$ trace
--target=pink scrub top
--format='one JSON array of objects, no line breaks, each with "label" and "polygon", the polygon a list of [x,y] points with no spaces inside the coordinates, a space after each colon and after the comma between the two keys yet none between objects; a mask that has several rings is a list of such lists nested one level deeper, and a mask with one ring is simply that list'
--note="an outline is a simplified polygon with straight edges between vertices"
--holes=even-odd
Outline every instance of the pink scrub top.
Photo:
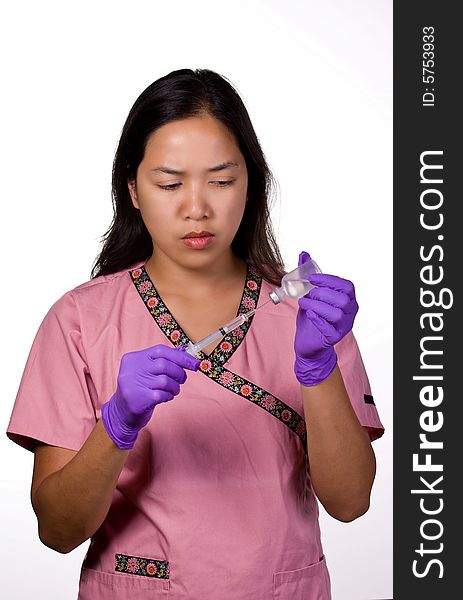
[{"label": "pink scrub top", "polygon": [[[81,571],[78,600],[130,600],[165,598],[173,600],[330,600],[330,579],[320,537],[317,501],[307,472],[306,435],[301,389],[293,370],[297,301],[287,300],[278,305],[267,303],[249,322],[227,335],[207,358],[203,353],[200,371],[190,372],[177,397],[157,406],[148,425],[142,429],[120,475],[108,515],[92,538]],[[48,311],[35,337],[20,384],[7,433],[12,440],[32,451],[35,441],[79,451],[101,416],[101,405],[114,394],[122,354],[160,344],[180,346],[189,340],[163,301],[141,262],[114,274],[97,277],[64,294]],[[384,432],[371,393],[368,378],[352,332],[336,345],[338,362],[353,408],[372,441]],[[239,314],[267,302],[272,287],[249,263]]]}]

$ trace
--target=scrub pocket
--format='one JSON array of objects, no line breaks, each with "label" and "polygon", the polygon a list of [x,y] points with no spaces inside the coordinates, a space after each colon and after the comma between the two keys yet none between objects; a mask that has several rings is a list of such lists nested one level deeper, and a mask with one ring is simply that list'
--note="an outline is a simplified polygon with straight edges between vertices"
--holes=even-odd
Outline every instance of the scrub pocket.
[{"label": "scrub pocket", "polygon": [[273,600],[331,600],[330,583],[329,575],[324,555],[319,562],[310,565],[296,570],[274,573],[273,578]]},{"label": "scrub pocket", "polygon": [[170,590],[170,580],[139,576],[126,573],[111,573],[99,571],[83,567],[81,573],[78,600],[145,600],[149,598],[153,600],[164,599],[169,598]]}]

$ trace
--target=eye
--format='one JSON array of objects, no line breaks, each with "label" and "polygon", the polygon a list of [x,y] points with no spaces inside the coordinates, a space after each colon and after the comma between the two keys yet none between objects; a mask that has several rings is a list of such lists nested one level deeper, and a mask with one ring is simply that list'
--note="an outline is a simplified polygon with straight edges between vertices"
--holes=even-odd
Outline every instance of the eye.
[{"label": "eye", "polygon": [[169,191],[169,190],[173,190],[177,188],[177,186],[182,185],[179,183],[174,183],[176,184],[159,185],[159,186],[161,189]]},{"label": "eye", "polygon": [[219,187],[227,187],[225,186],[230,185],[235,181],[233,180],[230,180],[226,181],[213,181],[212,183],[216,184]]},{"label": "eye", "polygon": [[[210,183],[212,183],[218,187],[222,188],[232,184],[235,180],[221,180],[217,181],[213,181]],[[182,183],[173,183],[175,184],[157,185],[162,189],[168,191],[172,191],[178,188],[181,184]]]}]

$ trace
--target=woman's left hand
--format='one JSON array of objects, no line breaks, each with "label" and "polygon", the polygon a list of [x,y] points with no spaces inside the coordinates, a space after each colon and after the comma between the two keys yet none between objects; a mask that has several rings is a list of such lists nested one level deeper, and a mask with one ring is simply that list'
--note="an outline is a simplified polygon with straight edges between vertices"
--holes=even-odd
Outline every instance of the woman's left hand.
[{"label": "woman's left hand", "polygon": [[[298,300],[299,306],[296,322],[296,332],[294,346],[296,357],[294,369],[297,378],[300,383],[306,386],[316,385],[328,377],[334,369],[337,363],[337,357],[333,346],[338,342],[352,329],[358,306],[355,296],[355,288],[351,281],[332,275],[317,273],[309,276],[309,282],[318,287],[312,289],[303,297]],[[299,257],[298,267],[310,258],[306,252],[302,252]]]}]

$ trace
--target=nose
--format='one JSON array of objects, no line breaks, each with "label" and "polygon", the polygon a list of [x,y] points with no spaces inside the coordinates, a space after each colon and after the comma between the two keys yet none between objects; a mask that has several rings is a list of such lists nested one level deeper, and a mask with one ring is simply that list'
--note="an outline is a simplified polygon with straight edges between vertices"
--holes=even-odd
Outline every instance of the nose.
[{"label": "nose", "polygon": [[201,220],[210,216],[210,207],[207,198],[206,191],[202,188],[200,184],[192,184],[189,186],[185,186],[185,196],[182,203],[182,214],[183,218],[194,220]]}]

